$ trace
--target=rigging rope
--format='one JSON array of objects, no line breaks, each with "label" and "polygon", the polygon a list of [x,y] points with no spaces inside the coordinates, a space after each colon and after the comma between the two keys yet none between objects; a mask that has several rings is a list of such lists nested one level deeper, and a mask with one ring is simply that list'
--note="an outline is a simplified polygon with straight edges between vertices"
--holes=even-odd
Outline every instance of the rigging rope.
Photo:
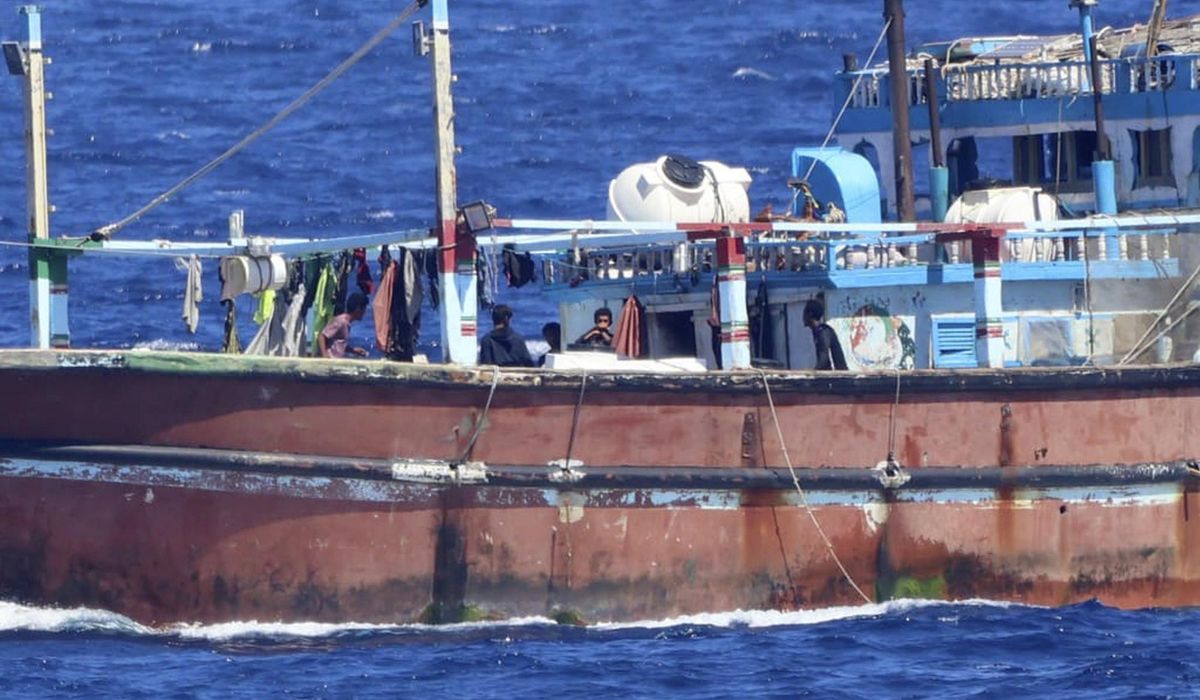
[{"label": "rigging rope", "polygon": [[492,378],[491,386],[482,412],[477,420],[472,434],[457,463],[465,463],[470,456],[487,418],[496,390],[501,374],[499,366],[491,366]]},{"label": "rigging rope", "polygon": [[567,471],[571,470],[571,459],[575,442],[581,409],[585,393],[588,376],[586,368],[582,372],[582,377],[580,389],[574,411],[572,424],[566,456],[563,466],[563,469]]},{"label": "rigging rope", "polygon": [[845,579],[864,601],[869,604],[875,602],[866,595],[854,580],[838,556],[829,538],[822,527],[808,501],[806,494],[799,481],[788,451],[769,385],[766,372],[761,369],[755,368],[762,380],[783,456],[802,505],[815,527],[831,556]]},{"label": "rigging rope", "polygon": [[[822,150],[827,146],[853,98],[865,74],[860,73],[852,85],[844,102],[829,129],[820,147]],[[867,68],[869,68],[892,23],[892,19],[888,18],[866,61]],[[817,163],[815,159],[810,165],[803,179],[807,182]]]},{"label": "rigging rope", "polygon": [[294,100],[272,118],[249,134],[236,144],[167,190],[155,197],[136,211],[119,220],[97,228],[91,235],[92,240],[105,239],[137,220],[218,167],[286,119],[339,78],[398,28],[417,10],[425,5],[429,0],[414,0],[406,8],[353,53],[318,82]]}]

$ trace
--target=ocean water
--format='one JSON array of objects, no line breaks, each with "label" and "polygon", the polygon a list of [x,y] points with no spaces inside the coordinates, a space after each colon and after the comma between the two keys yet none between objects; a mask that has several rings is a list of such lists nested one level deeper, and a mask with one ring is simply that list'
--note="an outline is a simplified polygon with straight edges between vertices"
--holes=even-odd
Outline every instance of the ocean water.
[{"label": "ocean water", "polygon": [[[0,604],[0,694],[8,696],[410,696],[467,694],[487,697],[582,693],[607,696],[1064,697],[1190,696],[1199,694],[1200,615],[1193,611],[1117,611],[1093,604],[1046,610],[979,601],[953,604],[901,602],[863,608],[791,613],[752,612],[579,629],[533,620],[443,628],[295,625],[252,622],[151,631],[105,611],[59,611]],[[627,165],[671,152],[745,166],[753,173],[752,207],[785,203],[790,148],[820,143],[836,110],[829,88],[843,52],[865,58],[882,27],[880,2],[800,3],[789,0],[462,1],[453,2],[460,201],[486,199],[508,217],[603,218],[607,181]],[[54,234],[80,235],[131,212],[267,120],[402,9],[401,2],[309,0],[108,1],[61,0],[43,8],[48,70],[51,192]],[[204,180],[118,235],[130,239],[220,240],[230,211],[244,208],[250,233],[324,236],[428,228],[434,220],[428,62],[414,57],[403,29],[308,107]],[[184,278],[169,258],[93,258],[71,263],[72,344],[82,347],[216,348],[222,334],[214,264],[208,263],[200,331],[189,336],[179,319]],[[1065,0],[959,3],[931,1],[908,3],[909,42],[996,33],[1066,33],[1078,25]],[[20,83],[9,77],[0,86],[0,242],[24,239],[24,180]],[[0,244],[0,346],[28,343],[25,250]],[[552,301],[541,289],[498,290],[498,297],[517,306],[517,329],[532,333],[551,315]],[[1098,24],[1146,22],[1151,3],[1107,0],[1096,9]],[[20,38],[21,17],[0,12],[0,37]],[[438,356],[436,314],[429,313],[421,347]],[[242,308],[242,337],[250,335],[249,309]]]}]

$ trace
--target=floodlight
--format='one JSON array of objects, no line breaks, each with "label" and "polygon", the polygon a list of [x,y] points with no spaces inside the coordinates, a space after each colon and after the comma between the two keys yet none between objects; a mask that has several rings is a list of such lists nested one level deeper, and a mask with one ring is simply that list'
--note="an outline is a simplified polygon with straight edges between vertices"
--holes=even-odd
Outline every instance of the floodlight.
[{"label": "floodlight", "polygon": [[479,233],[488,230],[492,228],[492,217],[490,208],[484,201],[480,200],[463,206],[460,211],[464,218],[468,231],[473,234]]},{"label": "floodlight", "polygon": [[13,75],[24,76],[26,73],[26,68],[25,53],[19,42],[13,41],[6,41],[1,44],[3,49],[4,59],[10,74]]}]

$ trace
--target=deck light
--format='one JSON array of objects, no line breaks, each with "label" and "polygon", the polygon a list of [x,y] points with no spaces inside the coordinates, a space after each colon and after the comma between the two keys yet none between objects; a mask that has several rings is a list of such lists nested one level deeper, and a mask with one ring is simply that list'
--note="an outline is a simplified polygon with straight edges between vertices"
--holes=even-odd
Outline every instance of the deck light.
[{"label": "deck light", "polygon": [[492,218],[491,209],[484,201],[480,200],[463,206],[460,211],[464,218],[467,228],[471,234],[476,234],[488,230],[492,228]]},{"label": "deck light", "polygon": [[25,53],[19,42],[13,41],[6,41],[2,43],[4,57],[8,70],[11,75],[17,75],[22,76],[26,74],[26,70]]}]

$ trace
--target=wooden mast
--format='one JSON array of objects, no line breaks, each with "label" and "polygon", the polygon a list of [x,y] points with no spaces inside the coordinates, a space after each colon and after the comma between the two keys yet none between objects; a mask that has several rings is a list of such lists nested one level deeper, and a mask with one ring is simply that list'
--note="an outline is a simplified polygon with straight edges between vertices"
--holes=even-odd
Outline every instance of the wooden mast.
[{"label": "wooden mast", "polygon": [[913,172],[911,142],[909,124],[909,103],[908,75],[905,52],[903,0],[884,0],[884,18],[889,21],[887,36],[889,64],[890,103],[893,122],[893,141],[897,216],[900,221],[915,221],[915,207],[913,189]]},{"label": "wooden mast", "polygon": [[451,88],[454,77],[452,71],[447,0],[430,0],[433,12],[431,44],[435,98],[435,140],[437,152],[437,214],[440,249],[439,262],[439,280],[442,291],[441,310],[442,341],[445,361],[463,365],[475,365],[477,356],[476,338],[477,310],[474,238],[458,222],[455,157],[454,109]]},{"label": "wooden mast", "polygon": [[[31,243],[49,239],[49,206],[47,164],[44,64],[40,10],[35,5],[26,5],[19,10],[26,17],[27,39],[23,47],[23,63],[25,90],[25,143],[26,149],[28,238]],[[45,251],[31,248],[29,253],[31,342],[34,347],[45,349],[51,347],[51,293],[52,257]]]}]

